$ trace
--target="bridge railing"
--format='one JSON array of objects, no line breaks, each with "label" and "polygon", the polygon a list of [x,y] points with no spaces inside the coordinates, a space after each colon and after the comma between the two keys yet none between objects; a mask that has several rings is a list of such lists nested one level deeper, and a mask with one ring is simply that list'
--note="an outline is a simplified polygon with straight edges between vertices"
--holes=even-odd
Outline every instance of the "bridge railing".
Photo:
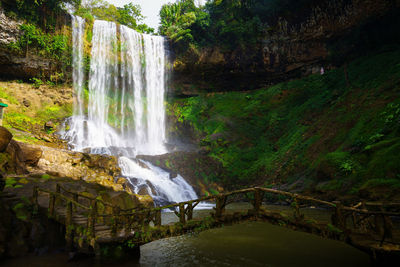
[{"label": "bridge railing", "polygon": [[[308,219],[302,208],[313,206],[323,207],[331,214],[330,221],[323,224],[345,233],[368,233],[378,236],[381,244],[389,239],[392,243],[394,225],[392,218],[400,218],[399,203],[380,203],[362,202],[352,207],[348,207],[337,201],[330,202],[303,195],[267,188],[258,187],[239,190],[168,205],[162,207],[146,208],[123,209],[99,199],[74,192],[57,184],[55,192],[35,186],[33,193],[34,204],[38,206],[38,196],[40,191],[49,195],[48,206],[48,214],[52,217],[56,217],[56,205],[62,203],[66,210],[65,215],[65,223],[67,231],[66,242],[72,242],[72,233],[68,229],[73,223],[73,214],[78,214],[87,218],[87,232],[90,237],[95,237],[96,233],[95,228],[96,223],[110,225],[112,234],[116,235],[119,230],[123,229],[127,232],[137,231],[149,227],[152,222],[155,227],[162,226],[161,212],[166,209],[172,209],[181,224],[185,225],[194,218],[194,208],[202,202],[208,201],[214,203],[215,207],[209,213],[217,221],[223,221],[227,215],[226,206],[239,200],[245,200],[253,206],[248,210],[248,214],[255,218],[266,216],[282,218],[275,214],[265,204],[271,195],[282,197],[293,212],[290,218],[291,222],[300,224]],[[103,213],[99,212],[99,205],[104,206]]]}]

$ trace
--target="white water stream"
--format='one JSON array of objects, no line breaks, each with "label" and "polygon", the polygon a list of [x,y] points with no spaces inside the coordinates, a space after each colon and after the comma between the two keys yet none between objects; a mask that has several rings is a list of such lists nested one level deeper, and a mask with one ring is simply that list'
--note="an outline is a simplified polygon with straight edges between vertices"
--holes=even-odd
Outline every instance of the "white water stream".
[{"label": "white water stream", "polygon": [[[123,174],[130,182],[135,193],[147,193],[152,196],[156,204],[185,201],[197,198],[196,194],[191,186],[179,175],[171,180],[169,173],[143,160],[140,165],[134,157],[139,154],[144,155],[159,155],[167,152],[165,145],[165,112],[164,99],[166,88],[165,75],[166,53],[165,41],[163,37],[141,34],[125,26],[118,26],[114,23],[96,20],[93,27],[90,69],[88,80],[88,88],[85,92],[83,45],[85,24],[84,19],[73,16],[73,77],[75,92],[74,115],[69,121],[69,130],[64,133],[63,137],[68,140],[72,150],[119,156],[119,164]],[[87,110],[83,109],[87,100]]]}]

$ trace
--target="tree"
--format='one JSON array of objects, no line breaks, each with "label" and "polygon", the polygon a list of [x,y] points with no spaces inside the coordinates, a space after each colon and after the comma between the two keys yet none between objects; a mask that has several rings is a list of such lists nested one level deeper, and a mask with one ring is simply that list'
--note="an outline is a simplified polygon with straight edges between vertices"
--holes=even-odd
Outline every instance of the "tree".
[{"label": "tree", "polygon": [[84,4],[77,10],[76,14],[85,18],[92,18],[104,20],[111,21],[127,26],[140,32],[147,33],[154,33],[155,30],[144,24],[138,24],[145,18],[141,12],[141,7],[132,3],[125,5],[121,8],[118,8],[111,4],[110,4],[103,0],[90,0]]}]

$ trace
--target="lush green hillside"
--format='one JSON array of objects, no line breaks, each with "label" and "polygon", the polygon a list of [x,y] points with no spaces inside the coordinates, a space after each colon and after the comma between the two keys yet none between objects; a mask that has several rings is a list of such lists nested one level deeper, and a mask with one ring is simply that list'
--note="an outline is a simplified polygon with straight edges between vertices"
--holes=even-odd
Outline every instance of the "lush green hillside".
[{"label": "lush green hillside", "polygon": [[228,174],[220,180],[226,185],[235,186],[254,184],[286,184],[287,189],[297,189],[335,195],[341,192],[373,198],[375,193],[382,197],[392,197],[400,191],[400,103],[400,49],[391,47],[374,55],[367,56],[353,62],[347,66],[329,71],[324,75],[315,75],[251,92],[232,92],[221,94],[212,94],[172,101],[168,110],[181,123],[188,123],[194,128],[202,147],[212,156],[222,162]]}]

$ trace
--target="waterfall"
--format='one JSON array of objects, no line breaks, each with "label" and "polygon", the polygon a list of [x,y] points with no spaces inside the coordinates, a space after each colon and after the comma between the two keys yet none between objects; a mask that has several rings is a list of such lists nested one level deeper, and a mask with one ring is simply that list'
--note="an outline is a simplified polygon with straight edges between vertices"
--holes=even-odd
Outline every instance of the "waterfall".
[{"label": "waterfall", "polygon": [[179,175],[175,179],[170,179],[170,174],[162,169],[152,165],[148,162],[142,161],[145,167],[140,166],[139,164],[126,157],[119,157],[119,164],[123,173],[128,177],[132,177],[130,181],[134,187],[134,191],[137,195],[140,190],[145,190],[153,199],[156,203],[161,204],[171,202],[181,202],[198,198],[192,187]]},{"label": "waterfall", "polygon": [[84,19],[76,16],[72,16],[73,34],[72,39],[73,37],[73,87],[75,88],[76,96],[74,106],[74,115],[82,115],[84,110],[83,105],[84,94],[83,89],[84,78],[83,65],[83,50],[84,48],[83,43],[85,23]]},{"label": "waterfall", "polygon": [[147,122],[148,130],[148,141],[150,145],[149,151],[162,152],[163,148],[163,144],[165,141],[165,114],[164,101],[165,79],[165,56],[164,39],[161,37],[153,37],[149,35],[143,35],[144,46],[144,50],[146,57],[146,81],[147,105],[147,110],[148,118]]},{"label": "waterfall", "polygon": [[[95,20],[93,28],[90,69],[87,89],[84,88],[84,62],[83,57],[84,19],[73,16],[73,77],[75,92],[74,115],[69,122],[70,128],[63,135],[73,150],[93,153],[114,155],[119,157],[119,163],[123,175],[128,179],[135,193],[145,192],[153,197],[155,203],[179,202],[197,198],[196,194],[191,186],[179,175],[171,180],[169,173],[145,161],[140,164],[135,158],[137,154],[154,155],[166,153],[165,143],[166,139],[165,128],[165,109],[164,100],[166,89],[165,77],[166,53],[165,41],[163,37],[141,34],[125,26],[118,26],[112,22]],[[87,110],[85,110],[85,101],[87,101]]]},{"label": "waterfall", "polygon": [[80,17],[76,16],[72,16],[72,26],[73,32],[72,36],[73,48],[72,52],[73,54],[72,58],[73,70],[72,76],[73,78],[73,86],[75,91],[74,104],[73,109],[75,119],[70,123],[71,133],[73,133],[70,138],[73,139],[72,142],[80,142],[84,140],[83,131],[75,131],[75,129],[83,128],[84,106],[84,81],[85,77],[84,72],[84,61],[83,54],[84,47],[83,40],[84,36],[85,20]]}]

